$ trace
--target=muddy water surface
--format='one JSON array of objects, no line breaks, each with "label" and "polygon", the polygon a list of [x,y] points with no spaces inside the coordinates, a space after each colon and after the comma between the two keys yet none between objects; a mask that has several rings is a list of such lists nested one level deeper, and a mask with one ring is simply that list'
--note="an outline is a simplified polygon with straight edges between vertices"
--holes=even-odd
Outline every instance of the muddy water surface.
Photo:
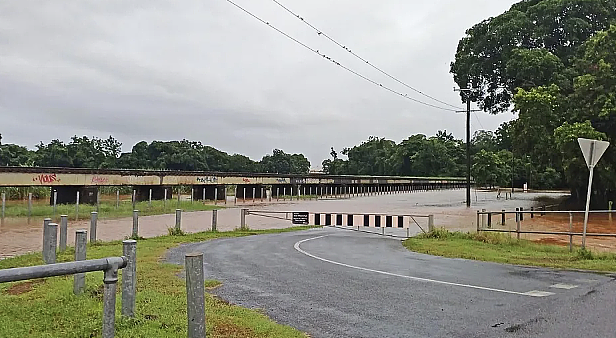
[{"label": "muddy water surface", "polygon": [[[227,209],[218,210],[218,231],[230,231],[240,226],[240,208],[248,208],[252,210],[320,212],[361,214],[362,213],[435,215],[435,225],[454,230],[462,230],[466,231],[476,229],[476,213],[477,209],[498,210],[510,210],[520,207],[529,208],[537,203],[535,198],[547,196],[557,198],[564,195],[559,193],[516,193],[513,200],[496,199],[496,192],[473,191],[473,208],[467,209],[465,205],[465,190],[406,193],[337,199],[263,203],[239,203],[234,207],[231,199]],[[8,257],[33,251],[40,251],[42,247],[42,219],[32,219],[30,223],[21,219],[5,219],[4,224],[0,225],[0,257]],[[104,241],[123,239],[130,235],[132,228],[132,218],[106,219],[103,213],[99,215],[97,238]],[[139,235],[146,238],[166,234],[168,228],[173,227],[175,223],[175,214],[144,216],[139,218]],[[211,229],[212,211],[186,212],[182,214],[182,229],[187,232],[205,231]],[[247,225],[252,229],[260,229],[283,228],[291,226],[290,221],[254,216],[247,217]],[[73,245],[75,229],[89,229],[89,221],[69,221],[68,243]],[[421,231],[415,227],[414,232]]]}]

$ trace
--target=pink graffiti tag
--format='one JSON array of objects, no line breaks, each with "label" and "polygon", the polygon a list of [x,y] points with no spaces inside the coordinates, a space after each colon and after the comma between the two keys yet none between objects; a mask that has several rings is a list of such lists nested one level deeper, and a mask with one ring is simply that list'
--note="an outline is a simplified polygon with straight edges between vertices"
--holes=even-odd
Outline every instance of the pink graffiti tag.
[{"label": "pink graffiti tag", "polygon": [[250,179],[245,178],[241,179],[244,181],[242,182],[249,183],[251,182]]},{"label": "pink graffiti tag", "polygon": [[109,182],[109,179],[106,177],[97,176],[93,176],[91,180],[91,183],[101,184],[105,184]]},{"label": "pink graffiti tag", "polygon": [[38,182],[41,184],[52,183],[56,182],[60,182],[60,179],[55,175],[57,174],[40,174],[40,175],[33,177],[32,181],[34,182]]}]

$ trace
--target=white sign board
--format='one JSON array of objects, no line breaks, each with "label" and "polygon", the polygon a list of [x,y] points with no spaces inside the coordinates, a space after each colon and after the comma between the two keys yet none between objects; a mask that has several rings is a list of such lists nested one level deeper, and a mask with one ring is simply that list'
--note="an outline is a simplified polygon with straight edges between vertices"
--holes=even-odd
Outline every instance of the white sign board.
[{"label": "white sign board", "polygon": [[582,138],[578,138],[578,142],[583,154],[587,164],[588,168],[595,167],[598,162],[604,153],[607,149],[610,143],[605,141],[593,140]]},{"label": "white sign board", "polygon": [[592,185],[594,169],[596,165],[608,147],[610,142],[578,138],[578,142],[582,151],[588,167],[590,171],[588,184],[587,195],[582,242],[582,248],[585,248],[586,235],[587,229],[589,211],[592,189]]}]

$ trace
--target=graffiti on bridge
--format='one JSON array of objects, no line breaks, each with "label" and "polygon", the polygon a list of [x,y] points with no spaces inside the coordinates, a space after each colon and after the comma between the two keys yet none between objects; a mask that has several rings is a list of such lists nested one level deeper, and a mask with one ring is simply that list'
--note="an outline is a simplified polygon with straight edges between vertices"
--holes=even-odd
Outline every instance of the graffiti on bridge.
[{"label": "graffiti on bridge", "polygon": [[32,179],[33,182],[37,182],[40,184],[42,184],[60,182],[60,180],[57,176],[56,174],[39,174],[41,175],[34,176]]}]

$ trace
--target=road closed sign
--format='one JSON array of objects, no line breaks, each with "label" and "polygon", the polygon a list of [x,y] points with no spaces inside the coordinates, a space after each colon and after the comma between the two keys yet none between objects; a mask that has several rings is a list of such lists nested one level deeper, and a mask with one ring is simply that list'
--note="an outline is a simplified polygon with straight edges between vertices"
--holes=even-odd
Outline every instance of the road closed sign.
[{"label": "road closed sign", "polygon": [[293,212],[292,215],[292,224],[297,225],[308,225],[309,223],[309,212]]}]

